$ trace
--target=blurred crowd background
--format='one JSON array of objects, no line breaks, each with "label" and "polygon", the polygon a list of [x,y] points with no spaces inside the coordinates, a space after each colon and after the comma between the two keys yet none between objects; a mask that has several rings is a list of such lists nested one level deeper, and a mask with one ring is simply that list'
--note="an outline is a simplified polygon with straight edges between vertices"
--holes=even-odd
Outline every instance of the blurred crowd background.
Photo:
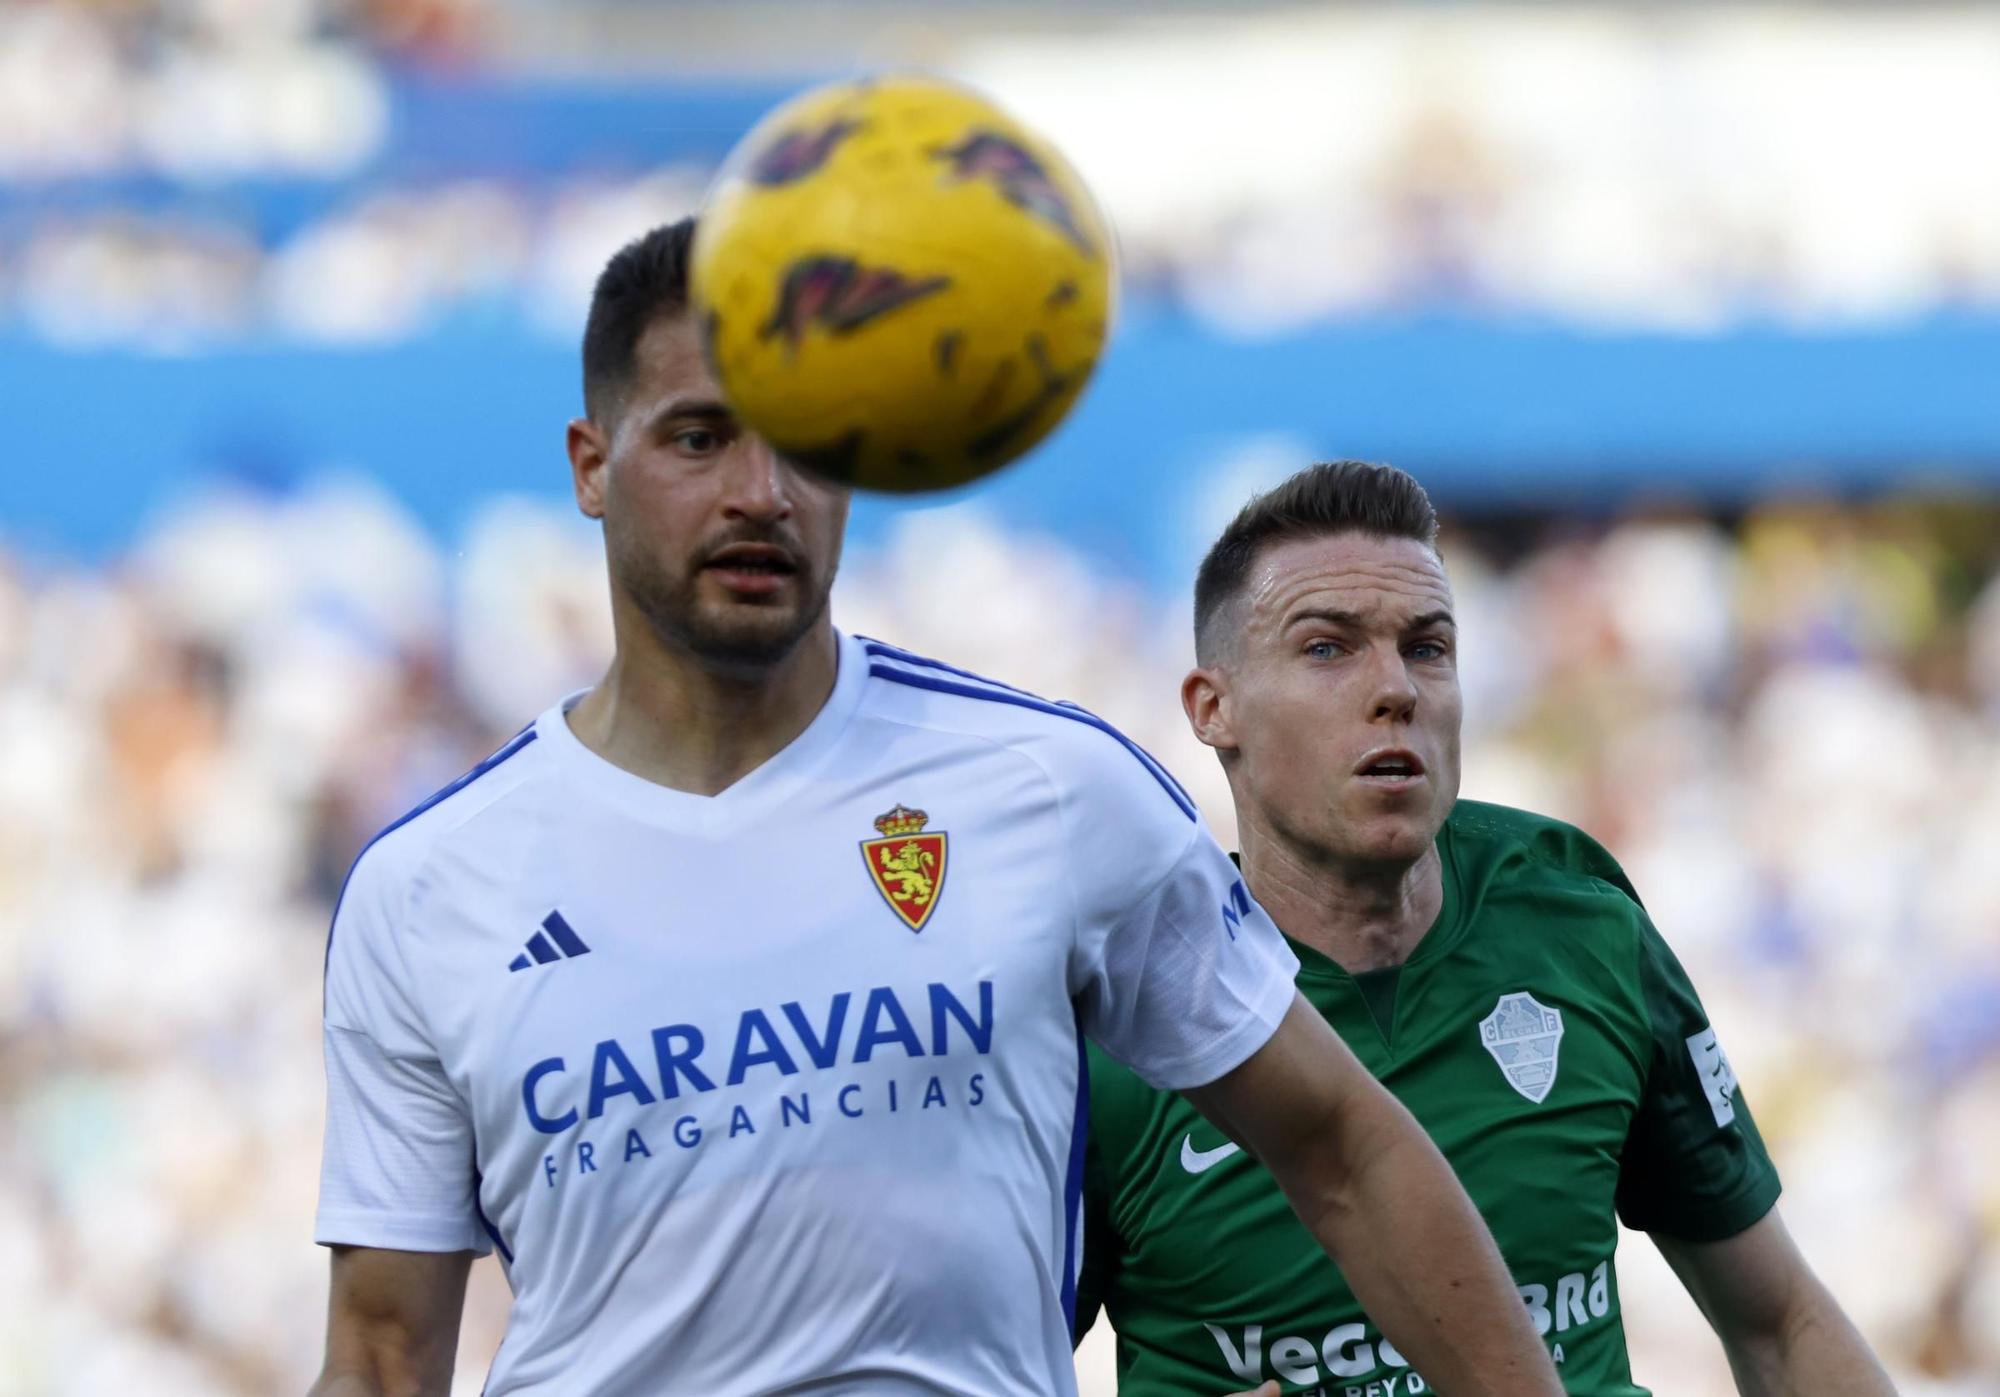
[{"label": "blurred crowd background", "polygon": [[[1994,17],[1980,8],[1676,6],[1673,14],[1572,6],[1228,7],[1092,4],[664,4],[473,0],[85,0],[11,5],[0,17],[0,177],[35,194],[1,229],[0,313],[60,342],[188,347],[264,332],[337,343],[381,341],[448,318],[535,304],[561,325],[596,268],[605,234],[685,202],[741,117],[803,66],[938,64],[989,87],[1056,132],[1117,216],[1133,290],[1171,296],[1236,329],[1265,330],[1381,306],[1474,306],[1593,322],[1703,329],[1760,314],[1820,323],[2000,304],[2000,186],[1976,134],[2000,128]],[[711,130],[648,130],[674,103],[645,77],[662,68],[711,101]],[[615,121],[621,101],[635,142],[588,129]]]},{"label": "blurred crowd background", "polygon": [[[2000,644],[2000,163],[2000,18],[1976,7],[1204,6],[561,3],[549,0],[80,0],[0,9],[0,642],[0,1393],[260,1394],[303,1390],[319,1358],[326,1263],[310,1242],[321,1120],[319,977],[330,900],[365,839],[602,666],[609,641],[598,540],[567,505],[559,441],[590,278],[620,241],[693,207],[714,162],[763,108],[806,80],[870,66],[937,66],[988,86],[1070,148],[1118,222],[1128,266],[1125,324],[1075,425],[999,483],[938,504],[864,506],[835,607],[843,625],[1098,710],[1166,760],[1228,835],[1227,789],[1180,719],[1191,566],[1246,493],[1317,456],[1386,455],[1434,485],[1465,633],[1468,793],[1574,819],[1618,853],[1702,990],[1784,1174],[1790,1226],[1909,1393],[2000,1393]],[[1642,1238],[1618,1262],[1637,1376],[1665,1395],[1731,1391],[1704,1322]],[[498,1268],[481,1263],[467,1317],[460,1392],[475,1394],[506,1314]],[[1180,367],[1215,392],[1179,418],[1134,385]],[[1111,1391],[1101,1331],[1083,1353],[1086,1397]],[[355,400],[352,383],[410,384],[413,397]]]}]

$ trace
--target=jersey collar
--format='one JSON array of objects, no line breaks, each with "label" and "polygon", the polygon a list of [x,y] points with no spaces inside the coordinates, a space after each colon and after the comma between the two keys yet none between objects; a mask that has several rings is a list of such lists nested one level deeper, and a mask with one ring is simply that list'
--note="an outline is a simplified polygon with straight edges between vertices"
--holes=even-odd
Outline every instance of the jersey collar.
[{"label": "jersey collar", "polygon": [[790,800],[841,740],[866,688],[868,660],[858,641],[837,632],[837,668],[835,684],[822,708],[799,735],[755,769],[718,794],[711,796],[673,789],[622,768],[593,752],[576,737],[565,716],[589,691],[570,694],[535,720],[536,733],[566,777],[593,797],[647,822],[690,833],[717,832],[753,820]]},{"label": "jersey collar", "polygon": [[[1442,880],[1442,900],[1436,917],[1405,960],[1393,969],[1400,969],[1424,963],[1446,954],[1462,937],[1464,925],[1464,892],[1450,824],[1448,819],[1437,834]],[[1300,961],[1299,978],[1323,981],[1352,982],[1354,975],[1322,952],[1287,935],[1285,939]]]}]

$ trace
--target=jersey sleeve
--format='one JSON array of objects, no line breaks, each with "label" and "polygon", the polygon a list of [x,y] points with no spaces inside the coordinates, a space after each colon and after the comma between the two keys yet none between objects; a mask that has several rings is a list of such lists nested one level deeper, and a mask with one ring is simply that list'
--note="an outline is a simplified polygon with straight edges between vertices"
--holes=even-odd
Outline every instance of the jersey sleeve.
[{"label": "jersey sleeve", "polygon": [[1084,1031],[1151,1085],[1172,1090],[1204,1085],[1238,1066],[1269,1040],[1292,1002],[1297,962],[1266,913],[1251,900],[1235,866],[1213,840],[1190,800],[1144,755],[1097,742],[1064,803],[1078,928],[1069,985]]},{"label": "jersey sleeve", "polygon": [[1651,1059],[1642,1098],[1624,1149],[1616,1200],[1620,1216],[1628,1226],[1697,1242],[1714,1241],[1734,1235],[1763,1217],[1778,1200],[1780,1181],[1724,1052],[1685,970],[1649,921],[1641,917],[1640,980],[1651,1025]]},{"label": "jersey sleeve", "polygon": [[316,1241],[433,1253],[491,1250],[477,1212],[474,1134],[467,1105],[448,1078],[405,987],[410,983],[395,938],[396,879],[391,859],[372,849],[358,862],[336,912],[328,949],[324,1039],[327,1109]]},{"label": "jersey sleeve", "polygon": [[1531,843],[1539,856],[1559,866],[1580,872],[1613,886],[1634,902],[1643,906],[1640,896],[1616,858],[1598,841],[1580,828],[1555,820],[1539,820]]}]

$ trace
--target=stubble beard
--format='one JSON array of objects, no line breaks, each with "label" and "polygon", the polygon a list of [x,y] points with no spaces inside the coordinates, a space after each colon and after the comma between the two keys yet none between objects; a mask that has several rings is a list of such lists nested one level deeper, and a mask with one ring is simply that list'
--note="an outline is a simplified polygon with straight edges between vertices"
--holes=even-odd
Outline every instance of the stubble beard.
[{"label": "stubble beard", "polygon": [[690,654],[717,671],[750,676],[766,672],[789,656],[826,613],[831,581],[802,563],[793,578],[801,600],[796,606],[705,601],[700,595],[700,573],[677,579],[649,559],[628,558],[617,573],[617,584],[665,647]]}]

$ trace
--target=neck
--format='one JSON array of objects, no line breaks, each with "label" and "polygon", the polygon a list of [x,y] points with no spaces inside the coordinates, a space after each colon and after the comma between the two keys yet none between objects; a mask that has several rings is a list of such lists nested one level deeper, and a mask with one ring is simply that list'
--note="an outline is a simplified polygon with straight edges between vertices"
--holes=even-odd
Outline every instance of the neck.
[{"label": "neck", "polygon": [[584,745],[613,764],[667,787],[700,795],[717,795],[759,767],[803,732],[830,697],[838,667],[837,639],[830,621],[823,618],[789,653],[771,665],[755,670],[716,667],[690,652],[664,644],[621,644],[603,681],[567,714],[571,729]]},{"label": "neck", "polygon": [[1353,974],[1402,964],[1435,921],[1443,905],[1442,861],[1434,839],[1414,861],[1406,863],[1360,862],[1304,852],[1252,812],[1245,811],[1240,828],[1242,867],[1248,889],[1288,936],[1320,952]]}]

